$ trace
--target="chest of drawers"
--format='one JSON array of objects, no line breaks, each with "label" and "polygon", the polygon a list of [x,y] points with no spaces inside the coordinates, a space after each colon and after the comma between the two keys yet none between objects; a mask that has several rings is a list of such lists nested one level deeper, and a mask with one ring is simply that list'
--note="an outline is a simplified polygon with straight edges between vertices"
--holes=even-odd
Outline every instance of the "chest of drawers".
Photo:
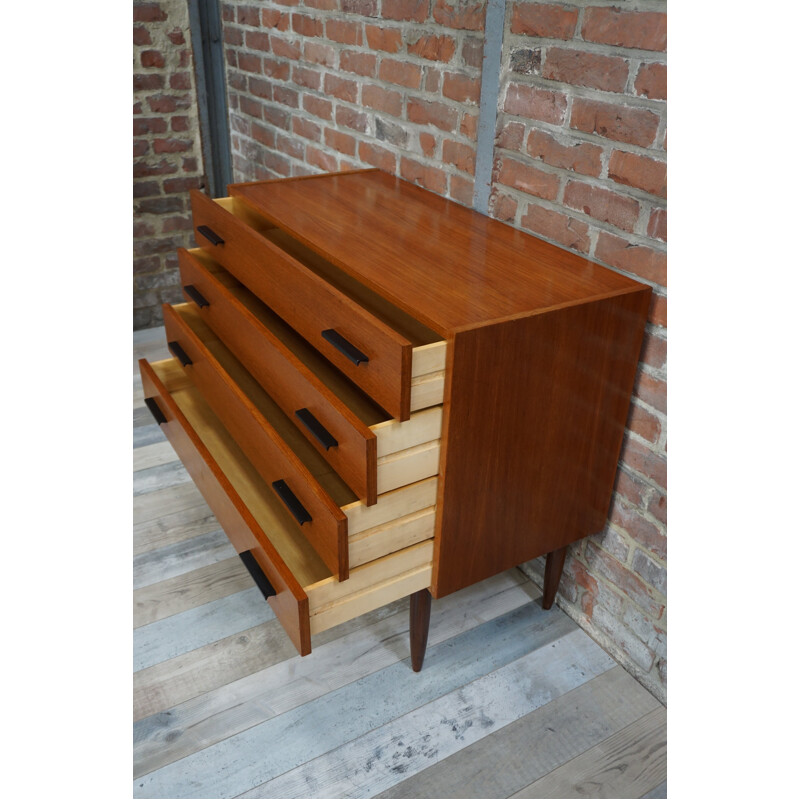
[{"label": "chest of drawers", "polygon": [[369,170],[230,186],[230,197],[214,200],[193,192],[192,207],[198,249],[178,252],[185,304],[163,307],[170,360],[140,363],[146,402],[301,654],[310,654],[313,634],[405,596],[411,596],[412,665],[421,668],[432,596],[441,597],[532,558],[548,553],[543,604],[552,604],[568,544],[602,529],[607,515],[650,298],[649,287],[379,171]]}]

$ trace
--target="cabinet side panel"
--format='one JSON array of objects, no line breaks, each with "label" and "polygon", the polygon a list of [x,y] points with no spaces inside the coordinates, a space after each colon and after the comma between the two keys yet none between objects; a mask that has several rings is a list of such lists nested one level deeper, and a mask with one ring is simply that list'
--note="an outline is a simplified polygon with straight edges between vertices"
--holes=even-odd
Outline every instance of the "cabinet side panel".
[{"label": "cabinet side panel", "polygon": [[633,292],[459,333],[454,337],[444,436],[444,451],[434,557],[433,592],[437,598],[601,530],[607,517],[642,340],[650,293],[649,286]]}]

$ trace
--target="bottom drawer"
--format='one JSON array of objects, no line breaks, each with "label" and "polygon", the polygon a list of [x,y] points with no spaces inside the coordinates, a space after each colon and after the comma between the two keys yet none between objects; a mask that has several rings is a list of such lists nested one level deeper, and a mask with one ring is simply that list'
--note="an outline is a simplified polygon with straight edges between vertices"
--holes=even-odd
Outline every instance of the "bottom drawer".
[{"label": "bottom drawer", "polygon": [[144,360],[139,361],[146,401],[184,465],[238,552],[250,551],[276,593],[268,602],[302,656],[311,652],[310,636],[366,612],[430,586],[433,543],[428,539],[351,569],[349,580],[338,582],[296,526],[294,521],[238,447],[176,362],[170,359],[152,364]]}]

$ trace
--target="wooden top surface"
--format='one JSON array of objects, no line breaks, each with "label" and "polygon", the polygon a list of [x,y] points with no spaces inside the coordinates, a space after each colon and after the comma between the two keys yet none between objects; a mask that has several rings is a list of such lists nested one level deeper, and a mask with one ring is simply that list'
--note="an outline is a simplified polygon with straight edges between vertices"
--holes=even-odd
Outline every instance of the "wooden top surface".
[{"label": "wooden top surface", "polygon": [[514,316],[540,312],[551,307],[642,288],[640,284],[573,253],[543,241],[379,170],[371,170],[282,180],[230,185],[229,190],[279,227],[445,337],[463,329]]}]

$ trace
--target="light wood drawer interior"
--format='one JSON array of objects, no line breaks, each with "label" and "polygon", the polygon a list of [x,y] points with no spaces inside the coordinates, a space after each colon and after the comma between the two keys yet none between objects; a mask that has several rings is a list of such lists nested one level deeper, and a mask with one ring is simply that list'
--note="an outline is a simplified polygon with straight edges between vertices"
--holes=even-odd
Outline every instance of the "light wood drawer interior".
[{"label": "light wood drawer interior", "polygon": [[[289,513],[267,485],[175,360],[167,359],[149,365],[231,486],[236,497],[257,523],[255,534],[256,548],[266,539],[307,595],[311,633],[319,632],[430,585],[433,542],[426,535],[432,536],[433,507],[416,508],[436,497],[436,478],[420,482],[404,498],[402,490],[393,491],[384,507],[354,504],[353,511],[356,545],[368,559],[353,568],[347,581],[339,582],[301,532]],[[392,516],[409,509],[416,509],[405,515]],[[418,517],[430,517],[429,525]],[[392,526],[397,528],[397,536],[392,535]]]}]

